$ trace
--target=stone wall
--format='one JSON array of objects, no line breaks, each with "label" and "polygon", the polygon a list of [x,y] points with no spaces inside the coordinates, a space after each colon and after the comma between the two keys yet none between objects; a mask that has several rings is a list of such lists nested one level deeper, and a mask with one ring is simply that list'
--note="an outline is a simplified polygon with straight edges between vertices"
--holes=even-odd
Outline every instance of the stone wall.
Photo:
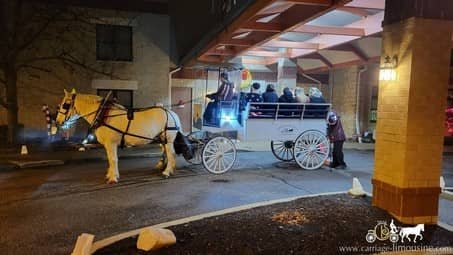
[{"label": "stone wall", "polygon": [[[63,96],[63,89],[70,89],[74,88],[79,92],[96,94],[96,89],[92,86],[93,80],[123,80],[130,81],[137,85],[133,95],[134,107],[140,107],[152,105],[158,102],[169,104],[168,74],[170,65],[169,55],[170,47],[170,20],[168,16],[151,14],[122,12],[103,10],[87,9],[95,18],[89,28],[94,31],[95,23],[118,25],[132,25],[133,61],[127,62],[96,61],[96,40],[95,33],[91,36],[87,36],[74,43],[77,47],[74,54],[84,59],[88,65],[98,70],[113,73],[110,77],[91,72],[75,67],[64,65],[59,62],[41,62],[39,65],[53,71],[49,73],[33,71],[20,72],[18,79],[19,121],[26,127],[24,135],[29,137],[45,135],[45,119],[40,107],[44,104],[48,104],[53,111],[60,102]],[[6,110],[0,107],[0,125],[6,125]],[[112,90],[118,82],[112,81]],[[109,85],[108,81],[103,83]]]}]

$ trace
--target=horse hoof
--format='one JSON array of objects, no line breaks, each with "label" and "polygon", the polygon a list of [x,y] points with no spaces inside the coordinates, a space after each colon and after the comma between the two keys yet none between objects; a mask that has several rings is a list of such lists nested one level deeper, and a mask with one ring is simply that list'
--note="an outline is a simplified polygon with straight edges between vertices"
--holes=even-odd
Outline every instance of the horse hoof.
[{"label": "horse hoof", "polygon": [[113,179],[109,179],[107,182],[107,184],[114,184],[118,183],[118,180]]}]

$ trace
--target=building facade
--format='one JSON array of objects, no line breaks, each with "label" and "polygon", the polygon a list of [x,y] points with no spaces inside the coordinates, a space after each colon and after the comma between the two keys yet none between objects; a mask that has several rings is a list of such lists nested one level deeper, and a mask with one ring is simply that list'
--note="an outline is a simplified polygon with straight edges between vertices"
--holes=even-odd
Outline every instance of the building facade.
[{"label": "building facade", "polygon": [[[49,72],[36,70],[25,70],[20,72],[18,78],[19,123],[24,126],[21,136],[28,138],[42,137],[46,135],[46,120],[41,108],[45,103],[54,113],[64,94],[63,89],[71,90],[73,88],[79,93],[86,93],[104,95],[111,90],[120,102],[129,107],[142,107],[154,105],[158,103],[169,104],[168,74],[170,67],[170,19],[169,15],[94,9],[81,9],[90,15],[89,24],[83,24],[84,31],[75,30],[70,32],[71,38],[65,48],[71,48],[71,56],[75,56],[81,62],[75,65],[70,65],[57,61],[45,61],[39,62],[40,67]],[[0,126],[6,125],[6,112],[5,108],[0,108]],[[50,32],[58,36],[58,29],[51,27]],[[46,56],[46,51],[39,53]],[[84,65],[83,69],[80,64]]]}]

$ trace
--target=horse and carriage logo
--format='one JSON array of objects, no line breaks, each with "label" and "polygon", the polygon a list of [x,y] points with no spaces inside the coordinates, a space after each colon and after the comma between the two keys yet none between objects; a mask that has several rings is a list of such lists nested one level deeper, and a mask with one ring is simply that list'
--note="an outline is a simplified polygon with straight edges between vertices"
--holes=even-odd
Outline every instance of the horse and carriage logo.
[{"label": "horse and carriage logo", "polygon": [[[421,232],[425,231],[424,230],[424,224],[419,224],[414,227],[397,227],[394,223],[393,218],[388,226],[386,221],[378,221],[374,229],[368,230],[368,233],[366,235],[366,241],[369,243],[373,243],[377,240],[382,241],[389,240],[393,243],[397,243],[400,239],[403,244],[406,238],[409,242],[412,241],[416,243],[418,237],[420,242],[423,238]],[[410,236],[413,235],[413,239],[411,241]]]}]

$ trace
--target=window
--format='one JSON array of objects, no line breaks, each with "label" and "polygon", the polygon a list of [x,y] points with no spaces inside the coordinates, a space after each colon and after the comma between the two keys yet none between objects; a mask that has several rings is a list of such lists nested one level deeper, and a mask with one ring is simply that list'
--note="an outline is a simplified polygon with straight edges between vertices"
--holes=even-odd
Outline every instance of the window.
[{"label": "window", "polygon": [[131,90],[117,90],[103,89],[99,89],[98,88],[97,93],[99,96],[106,97],[111,90],[113,94],[111,94],[109,99],[112,100],[114,99],[118,103],[127,108],[132,108],[133,106],[133,91]]},{"label": "window", "polygon": [[114,61],[133,61],[132,50],[132,27],[128,26],[97,24],[96,27],[96,50],[97,60]]}]

